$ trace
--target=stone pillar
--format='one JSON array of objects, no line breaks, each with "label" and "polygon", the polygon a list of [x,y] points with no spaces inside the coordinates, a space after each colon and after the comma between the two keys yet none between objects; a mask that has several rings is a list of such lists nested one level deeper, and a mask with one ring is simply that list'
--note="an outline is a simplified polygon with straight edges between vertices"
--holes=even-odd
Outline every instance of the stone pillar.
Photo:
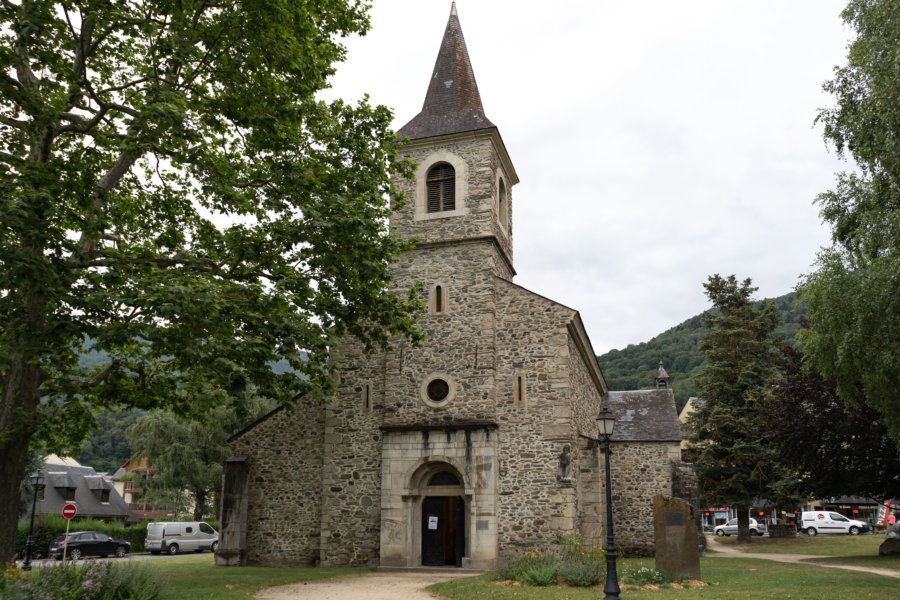
[{"label": "stone pillar", "polygon": [[247,517],[250,464],[247,456],[232,456],[225,461],[223,472],[223,483],[222,506],[220,521],[220,536],[218,548],[215,557],[215,564],[221,566],[238,566],[246,564]]}]

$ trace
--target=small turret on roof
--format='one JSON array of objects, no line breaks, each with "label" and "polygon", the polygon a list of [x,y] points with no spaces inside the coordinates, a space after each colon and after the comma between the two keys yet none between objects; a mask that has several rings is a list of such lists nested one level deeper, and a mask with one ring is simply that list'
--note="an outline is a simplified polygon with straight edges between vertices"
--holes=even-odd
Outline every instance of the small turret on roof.
[{"label": "small turret on roof", "polygon": [[496,127],[485,115],[456,10],[454,2],[421,112],[398,131],[398,136],[417,139]]},{"label": "small turret on roof", "polygon": [[657,389],[668,388],[669,386],[669,376],[665,370],[663,366],[663,362],[661,360],[659,363],[658,372],[655,379]]}]

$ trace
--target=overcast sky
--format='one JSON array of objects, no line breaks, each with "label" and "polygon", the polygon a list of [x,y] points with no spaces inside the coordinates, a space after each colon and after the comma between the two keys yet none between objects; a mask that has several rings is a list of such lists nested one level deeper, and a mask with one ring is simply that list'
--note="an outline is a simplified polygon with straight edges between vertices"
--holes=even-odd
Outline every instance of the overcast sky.
[{"label": "overcast sky", "polygon": [[[846,168],[823,143],[820,126],[813,126],[817,109],[834,104],[821,86],[844,61],[851,32],[839,19],[844,0],[564,0],[553,2],[498,0],[459,0],[457,10],[487,117],[498,127],[521,181],[512,191],[515,283],[580,311],[597,354],[647,340],[709,307],[701,285],[713,272],[753,278],[762,298],[789,293],[830,237],[812,200],[833,184],[835,171]],[[420,111],[450,10],[450,0],[374,0],[370,34],[347,41],[348,61],[339,67],[330,93],[353,101],[368,92],[373,102],[393,108],[397,130]]]}]

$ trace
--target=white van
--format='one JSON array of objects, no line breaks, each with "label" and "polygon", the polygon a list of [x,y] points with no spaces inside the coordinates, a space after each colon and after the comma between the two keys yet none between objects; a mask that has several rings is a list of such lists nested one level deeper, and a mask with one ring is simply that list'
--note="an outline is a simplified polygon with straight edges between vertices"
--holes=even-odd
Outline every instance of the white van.
[{"label": "white van", "polygon": [[147,534],[145,540],[145,549],[154,554],[159,554],[163,552],[174,555],[181,550],[192,550],[200,553],[205,550],[216,551],[218,544],[218,532],[205,522],[150,522],[147,527]]},{"label": "white van", "polygon": [[806,511],[802,512],[799,529],[811,536],[821,533],[832,533],[857,535],[868,530],[868,526],[865,522],[849,519],[836,512],[820,510],[821,511]]}]

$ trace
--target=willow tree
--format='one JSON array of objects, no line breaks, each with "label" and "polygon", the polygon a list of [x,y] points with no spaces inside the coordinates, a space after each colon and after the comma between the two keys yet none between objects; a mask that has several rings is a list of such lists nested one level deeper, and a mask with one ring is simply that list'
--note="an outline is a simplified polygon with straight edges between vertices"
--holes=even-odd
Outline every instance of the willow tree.
[{"label": "willow tree", "polygon": [[[327,396],[332,385],[327,353],[340,335],[357,335],[369,349],[383,347],[392,334],[415,335],[413,296],[391,292],[390,264],[405,244],[386,230],[391,201],[399,201],[390,176],[409,171],[397,158],[390,111],[380,106],[317,101],[316,96],[345,54],[339,38],[368,29],[367,7],[356,0],[323,0],[313,3],[284,0],[6,0],[0,6],[0,370],[0,561],[10,559],[20,490],[30,442],[60,450],[77,445],[92,423],[92,411],[118,407],[169,408],[181,414],[198,415],[248,390],[284,399],[308,390]],[[92,369],[79,368],[79,353],[100,350],[105,358]],[[272,364],[286,359],[293,368],[275,374]]]}]

